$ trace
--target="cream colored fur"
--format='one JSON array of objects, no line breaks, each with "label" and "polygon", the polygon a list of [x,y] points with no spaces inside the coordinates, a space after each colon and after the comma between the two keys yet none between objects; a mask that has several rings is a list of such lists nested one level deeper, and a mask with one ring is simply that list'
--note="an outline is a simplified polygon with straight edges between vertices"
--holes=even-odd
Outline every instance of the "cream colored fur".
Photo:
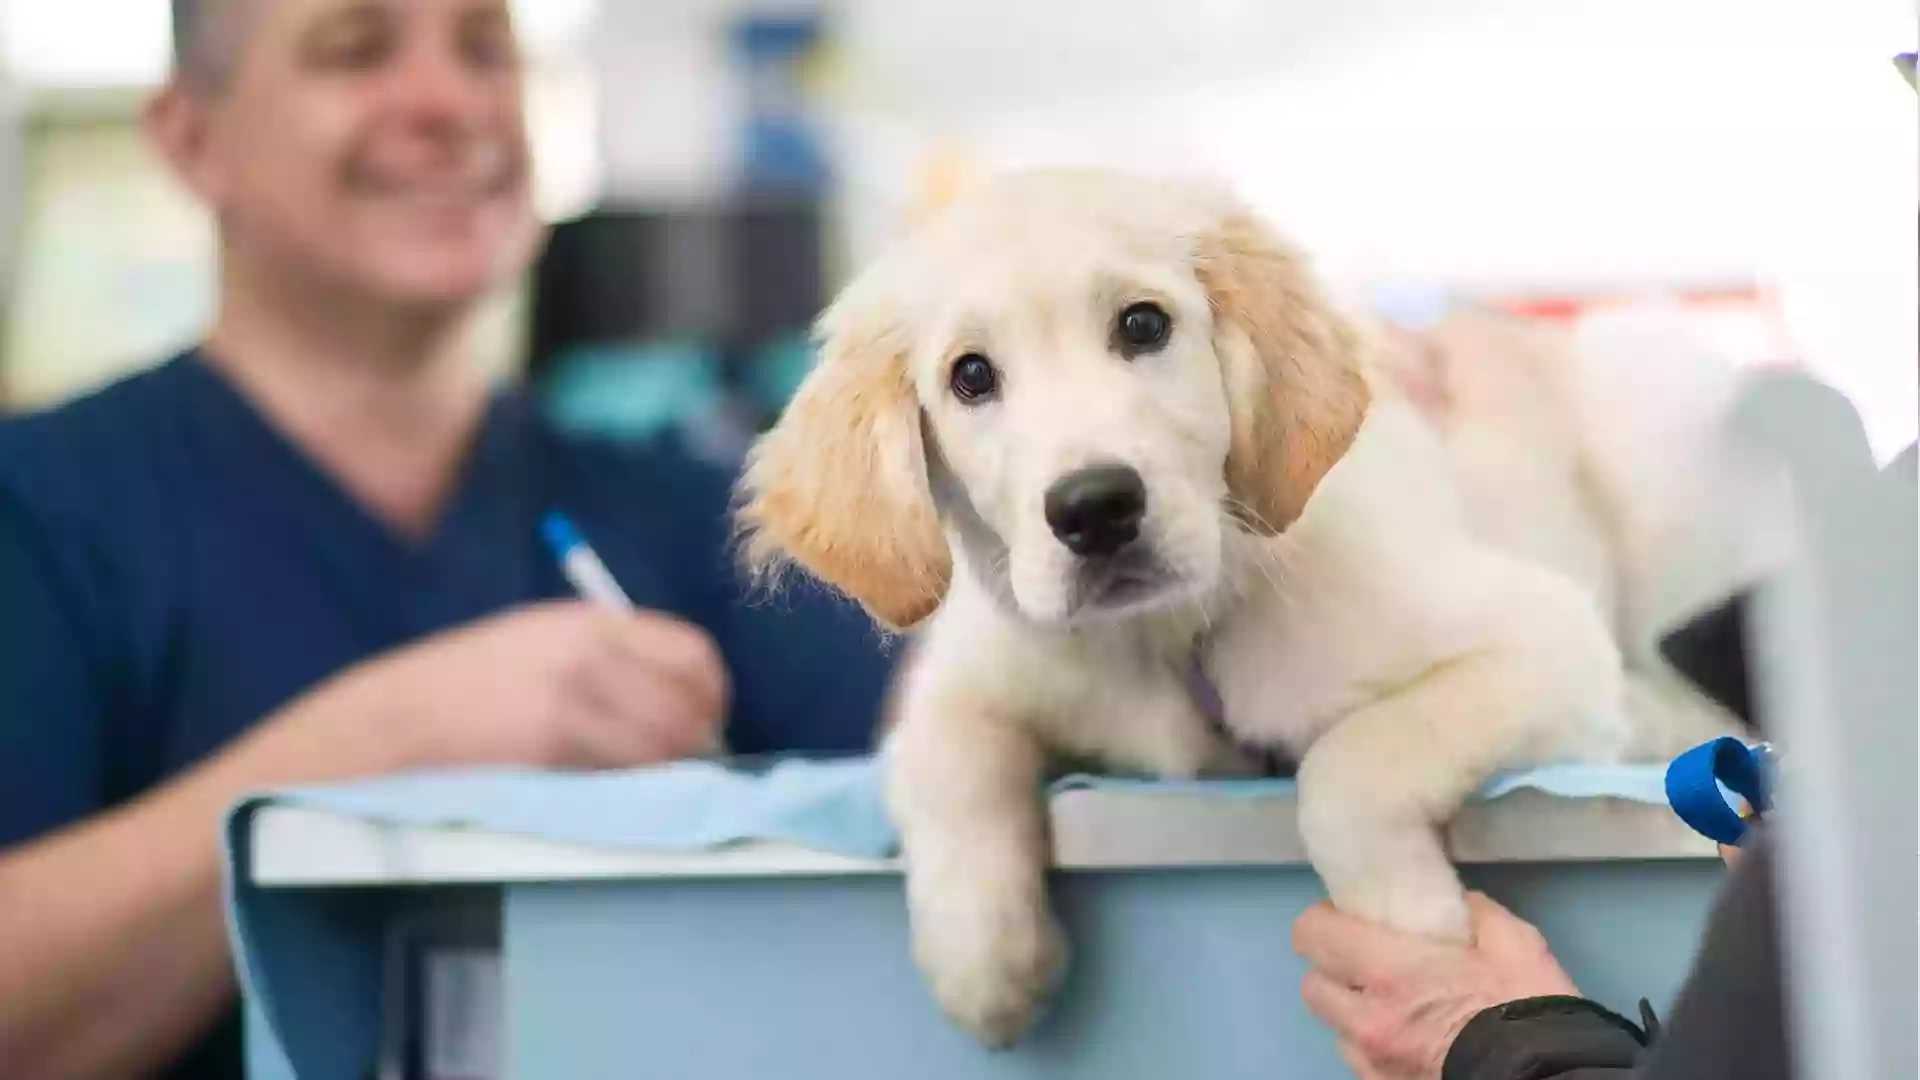
[{"label": "cream colored fur", "polygon": [[[1587,589],[1607,618],[1625,659],[1625,706],[1635,735],[1630,751],[1637,759],[1664,760],[1709,739],[1741,730],[1737,720],[1696,690],[1658,654],[1658,638],[1700,608],[1745,583],[1748,574],[1723,558],[1710,573],[1696,550],[1704,542],[1676,526],[1687,519],[1701,536],[1710,536],[1710,501],[1701,496],[1709,470],[1705,442],[1719,417],[1698,386],[1732,382],[1731,366],[1718,378],[1697,350],[1689,356],[1686,328],[1663,323],[1645,335],[1660,346],[1622,349],[1581,341],[1559,329],[1463,305],[1421,331],[1379,327],[1381,367],[1417,401],[1442,446],[1472,532],[1487,544],[1557,571]],[[1658,442],[1665,451],[1650,457],[1642,444]],[[1664,440],[1649,431],[1655,421],[1665,421]],[[1650,352],[1666,363],[1649,367]]]},{"label": "cream colored fur", "polygon": [[[1614,760],[1627,742],[1620,658],[1593,597],[1562,575],[1484,543],[1471,532],[1435,431],[1370,372],[1362,338],[1327,303],[1298,254],[1227,196],[1198,186],[1106,172],[1023,173],[991,183],[931,220],[860,277],[822,319],[823,359],[779,424],[754,448],[739,514],[748,558],[767,573],[790,561],[856,598],[883,624],[917,633],[884,745],[889,803],[902,833],[916,956],[947,1013],[989,1045],[1016,1040],[1051,993],[1065,954],[1044,890],[1049,844],[1041,788],[1048,765],[1064,756],[1175,777],[1243,769],[1242,753],[1210,729],[1181,674],[1196,648],[1223,697],[1234,739],[1283,747],[1300,761],[1300,822],[1305,845],[1334,902],[1347,911],[1446,939],[1469,933],[1462,888],[1435,832],[1494,773],[1557,759]],[[1105,607],[1043,518],[1045,489],[1061,475],[1099,461],[1133,465],[1150,491],[1141,541],[1164,572],[1151,593]],[[1145,298],[1169,311],[1175,328],[1164,350],[1125,360],[1112,339],[1118,311]],[[953,360],[972,351],[991,357],[1002,378],[994,400],[968,406],[948,389]]]}]

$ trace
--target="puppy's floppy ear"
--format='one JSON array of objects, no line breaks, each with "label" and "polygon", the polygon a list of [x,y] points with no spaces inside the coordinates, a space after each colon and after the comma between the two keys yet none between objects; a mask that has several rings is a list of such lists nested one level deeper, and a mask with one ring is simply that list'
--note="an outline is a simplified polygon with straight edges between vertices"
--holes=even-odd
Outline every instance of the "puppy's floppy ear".
[{"label": "puppy's floppy ear", "polygon": [[1232,439],[1227,468],[1228,489],[1255,530],[1270,535],[1286,528],[1299,516],[1324,476],[1350,448],[1372,400],[1362,363],[1360,336],[1337,314],[1312,277],[1304,259],[1243,207],[1225,204],[1199,238],[1195,270],[1210,299],[1215,321],[1215,341],[1232,410]]},{"label": "puppy's floppy ear", "polygon": [[930,494],[918,407],[908,369],[909,338],[904,320],[883,300],[856,286],[822,318],[817,331],[822,355],[775,426],[755,443],[742,481],[737,519],[747,566],[764,579],[791,562],[859,602],[877,621],[892,629],[907,629],[929,616],[942,600],[951,575],[951,556]]}]

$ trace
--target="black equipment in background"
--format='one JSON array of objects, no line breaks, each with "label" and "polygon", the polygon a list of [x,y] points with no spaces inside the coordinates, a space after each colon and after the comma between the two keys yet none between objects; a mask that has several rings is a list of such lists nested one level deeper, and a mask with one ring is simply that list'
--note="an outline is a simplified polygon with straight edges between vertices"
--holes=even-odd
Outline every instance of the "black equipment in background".
[{"label": "black equipment in background", "polygon": [[[792,344],[801,340],[825,299],[822,211],[815,201],[758,199],[714,206],[666,209],[609,207],[557,226],[535,272],[527,375],[537,394],[552,389],[569,364],[585,353],[604,359],[632,349],[635,363],[681,363],[686,349],[712,360],[730,408],[751,417],[750,426],[763,426],[784,402],[769,399],[769,387],[782,381],[756,369],[762,364],[793,363]],[[663,356],[649,349],[656,345],[684,350]]]}]

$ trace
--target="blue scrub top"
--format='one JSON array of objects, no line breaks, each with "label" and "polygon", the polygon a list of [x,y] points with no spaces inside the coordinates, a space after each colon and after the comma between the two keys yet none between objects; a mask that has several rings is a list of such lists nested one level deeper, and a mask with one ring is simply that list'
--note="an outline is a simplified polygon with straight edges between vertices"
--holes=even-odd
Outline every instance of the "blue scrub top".
[{"label": "blue scrub top", "polygon": [[[410,542],[375,519],[260,416],[215,370],[192,351],[54,411],[0,423],[0,848],[132,798],[215,751],[307,688],[344,667],[423,636],[528,602],[572,595],[537,531],[548,509],[570,515],[638,605],[683,615],[715,636],[734,681],[729,743],[737,754],[869,750],[890,662],[880,636],[856,606],[807,588],[770,601],[750,595],[734,571],[727,538],[731,476],[666,447],[634,448],[562,436],[518,394],[495,399],[451,505],[431,538]],[[239,1076],[236,1026],[231,1023],[170,1076]]]}]

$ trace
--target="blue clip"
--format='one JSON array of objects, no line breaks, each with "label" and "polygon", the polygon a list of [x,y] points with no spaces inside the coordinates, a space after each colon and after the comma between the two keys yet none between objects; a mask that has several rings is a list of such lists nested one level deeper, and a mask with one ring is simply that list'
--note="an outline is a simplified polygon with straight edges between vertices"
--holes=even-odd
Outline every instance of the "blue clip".
[{"label": "blue clip", "polygon": [[1737,847],[1744,841],[1750,826],[1727,800],[1722,787],[1744,799],[1756,814],[1771,812],[1775,762],[1773,749],[1764,743],[1752,747],[1735,738],[1725,736],[1690,750],[1671,761],[1665,776],[1666,795],[1673,810],[1690,827],[1720,844]]}]

